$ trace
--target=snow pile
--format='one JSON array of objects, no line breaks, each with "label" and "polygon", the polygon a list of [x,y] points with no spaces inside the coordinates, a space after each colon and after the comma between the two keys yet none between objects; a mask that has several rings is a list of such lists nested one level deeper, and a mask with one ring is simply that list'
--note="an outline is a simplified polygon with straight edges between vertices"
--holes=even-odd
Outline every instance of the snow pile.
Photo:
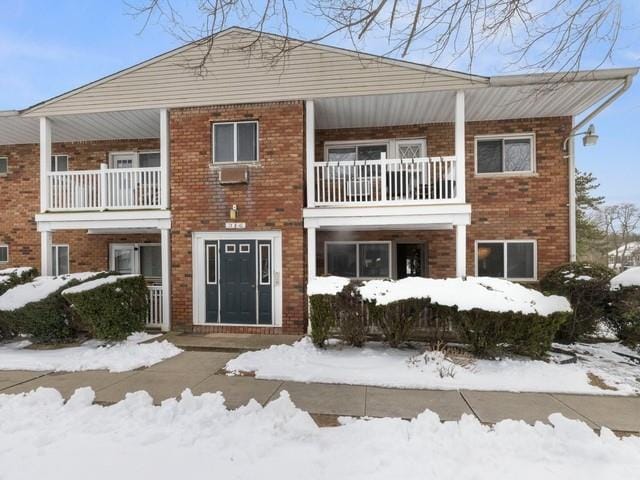
[{"label": "snow pile", "polygon": [[365,300],[374,301],[381,306],[397,301],[412,298],[430,298],[433,303],[448,306],[456,306],[461,310],[470,310],[475,308],[497,312],[515,312],[527,314],[535,313],[544,316],[557,312],[571,312],[571,306],[566,298],[556,295],[546,296],[540,292],[506,280],[486,277],[476,277],[440,279],[434,279],[418,277],[409,277],[398,281],[382,280],[369,280],[359,289],[360,293]]},{"label": "snow pile", "polygon": [[316,295],[335,295],[341,292],[350,281],[350,279],[344,277],[330,276],[326,276],[324,277],[315,277],[308,282],[307,289],[307,293],[309,296]]},{"label": "snow pile", "polygon": [[[380,344],[371,343],[362,349],[349,347],[322,349],[316,348],[306,336],[294,345],[278,345],[263,350],[244,353],[227,363],[226,368],[230,373],[255,372],[255,378],[285,380],[303,382],[319,382],[341,384],[352,384],[399,388],[495,390],[521,392],[550,392],[627,395],[640,393],[640,382],[634,382],[624,375],[616,375],[614,369],[603,372],[595,365],[572,364],[562,365],[540,361],[508,359],[498,360],[476,360],[468,365],[451,365],[436,358],[420,356],[416,350],[391,349]],[[618,390],[603,390],[591,384],[588,374],[590,370]]]},{"label": "snow pile", "polygon": [[127,274],[125,275],[113,275],[86,282],[69,288],[62,291],[63,295],[79,293],[95,289],[104,285],[111,284],[116,282],[122,279],[136,277],[141,276],[137,274]]},{"label": "snow pile", "polygon": [[617,437],[606,427],[597,435],[586,424],[554,414],[549,417],[550,425],[539,423],[533,426],[517,421],[505,420],[492,427],[482,425],[475,417],[465,416],[458,421],[442,423],[436,414],[426,411],[411,421],[396,419],[341,419],[341,425],[334,428],[319,428],[307,413],[295,407],[286,392],[264,407],[254,401],[236,410],[226,410],[221,393],[194,396],[186,389],[179,400],[170,399],[155,407],[146,391],[128,394],[125,400],[110,406],[93,405],[94,393],[90,388],[78,389],[66,404],[58,391],[42,388],[25,395],[0,395],[0,460],[4,477],[16,480],[41,478],[66,480],[89,477],[93,480],[144,478],[156,480],[173,480],[177,478],[264,479],[292,480],[349,479],[355,480],[396,479],[450,479],[454,470],[456,480],[526,480],[578,478],[585,480],[612,478],[635,478],[640,470],[640,437]]},{"label": "snow pile", "polygon": [[141,344],[155,336],[141,332],[130,335],[125,341],[111,344],[95,340],[88,341],[80,346],[47,350],[39,350],[25,349],[31,343],[26,341],[0,346],[0,370],[62,371],[68,372],[105,369],[111,372],[121,372],[128,371],[143,367],[148,367],[179,354],[183,351],[168,341]]},{"label": "snow pile", "polygon": [[9,311],[21,308],[30,303],[42,300],[74,280],[83,282],[99,274],[92,272],[84,272],[54,277],[50,276],[43,276],[37,277],[31,282],[19,285],[12,288],[0,296],[0,311]]},{"label": "snow pile", "polygon": [[619,289],[621,287],[640,286],[640,267],[634,267],[628,269],[616,276],[611,280],[611,288],[615,290]]}]

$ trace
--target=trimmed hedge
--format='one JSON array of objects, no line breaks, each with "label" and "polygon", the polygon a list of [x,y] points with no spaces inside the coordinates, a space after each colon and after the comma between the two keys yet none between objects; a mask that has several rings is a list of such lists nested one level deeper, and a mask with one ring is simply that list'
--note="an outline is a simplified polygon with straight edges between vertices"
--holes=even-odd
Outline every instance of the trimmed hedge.
[{"label": "trimmed hedge", "polygon": [[310,307],[310,314],[311,334],[312,342],[317,346],[321,348],[325,348],[325,343],[328,339],[331,331],[335,324],[335,295],[312,295],[309,297]]},{"label": "trimmed hedge", "polygon": [[611,295],[607,313],[607,323],[612,329],[620,340],[626,345],[633,348],[640,346],[640,287],[636,286],[620,287],[619,289],[611,291]]},{"label": "trimmed hedge", "polygon": [[599,265],[577,262],[561,266],[551,271],[541,280],[540,285],[545,294],[551,294],[562,295],[568,298],[573,309],[573,313],[558,331],[557,339],[563,342],[570,343],[595,333],[599,322],[605,314],[610,298],[610,281],[616,273],[610,269]]},{"label": "trimmed hedge", "polygon": [[409,299],[395,302],[385,305],[377,305],[372,302],[367,302],[370,317],[375,325],[379,328],[385,341],[392,347],[397,347],[409,341],[415,332],[420,317],[428,306],[430,302],[426,299]]},{"label": "trimmed hedge", "polygon": [[74,293],[66,293],[62,296],[69,302],[74,315],[74,319],[81,329],[87,330],[93,338],[116,341],[126,339],[130,334],[144,329],[149,307],[148,288],[142,276],[120,278],[112,283],[103,284],[90,290]]},{"label": "trimmed hedge", "polygon": [[8,275],[0,275],[4,281],[0,283],[0,295],[4,294],[8,290],[20,284],[30,282],[33,278],[37,276],[37,270],[32,268],[31,269],[24,271],[20,274],[12,273]]}]

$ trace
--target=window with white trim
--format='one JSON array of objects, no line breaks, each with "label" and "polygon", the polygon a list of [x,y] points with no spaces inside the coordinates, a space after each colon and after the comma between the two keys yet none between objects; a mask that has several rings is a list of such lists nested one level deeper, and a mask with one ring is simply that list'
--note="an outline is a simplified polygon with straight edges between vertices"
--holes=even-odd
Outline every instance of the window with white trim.
[{"label": "window with white trim", "polygon": [[387,143],[373,144],[364,143],[360,144],[353,144],[349,145],[343,144],[326,145],[326,160],[332,162],[345,162],[359,160],[379,160],[388,156],[388,147]]},{"label": "window with white trim", "polygon": [[254,162],[258,160],[258,121],[245,121],[243,122],[224,122],[212,124],[213,158],[213,163],[223,163]]},{"label": "window with white trim", "polygon": [[8,174],[8,157],[4,156],[0,156],[0,176],[4,176]]},{"label": "window with white trim", "polygon": [[9,246],[7,245],[0,245],[0,263],[8,263],[9,259]]},{"label": "window with white trim", "polygon": [[57,172],[68,171],[68,155],[51,155],[51,164],[50,168],[52,172]]},{"label": "window with white trim", "polygon": [[325,247],[326,274],[353,278],[389,278],[391,275],[391,242],[326,242]]},{"label": "window with white trim", "polygon": [[491,137],[476,137],[476,173],[481,174],[522,173],[530,173],[534,172],[535,167],[534,151],[535,139],[533,134],[527,134],[525,135],[515,135]]},{"label": "window with white trim", "polygon": [[505,241],[499,240],[494,241],[478,241],[476,247],[476,271],[478,276],[482,276],[504,278],[511,280],[535,280],[537,275],[536,261],[537,251],[537,246],[535,241],[525,240],[509,240]]},{"label": "window with white trim", "polygon": [[52,276],[64,275],[69,273],[69,245],[52,245]]}]

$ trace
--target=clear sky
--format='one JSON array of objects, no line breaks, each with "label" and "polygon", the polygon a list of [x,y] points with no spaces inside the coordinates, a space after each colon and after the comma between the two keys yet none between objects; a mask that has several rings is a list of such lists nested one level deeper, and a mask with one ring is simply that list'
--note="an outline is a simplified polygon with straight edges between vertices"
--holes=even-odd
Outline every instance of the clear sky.
[{"label": "clear sky", "polygon": [[[0,0],[0,110],[23,108],[156,55],[179,45],[179,41],[157,24],[151,24],[141,33],[141,21],[130,16],[126,4],[119,0]],[[600,192],[610,203],[625,202],[640,203],[640,75],[629,91],[616,103],[596,118],[595,123],[600,138],[597,146],[584,148],[578,140],[577,162],[580,169],[594,172],[601,184]],[[608,66],[623,67],[640,65],[640,28],[626,28],[622,32],[617,51]],[[494,52],[485,52],[475,64],[474,73],[488,75],[504,73],[504,66],[495,60],[501,57]],[[626,24],[640,26],[640,0],[624,0]],[[385,47],[379,42],[372,42],[367,49],[373,53],[382,53]],[[299,20],[300,30],[305,31],[315,28],[313,23]],[[427,61],[416,53],[410,59],[416,61]],[[349,48],[350,43],[335,40],[335,44]],[[450,67],[461,67],[454,64],[437,66]]]}]

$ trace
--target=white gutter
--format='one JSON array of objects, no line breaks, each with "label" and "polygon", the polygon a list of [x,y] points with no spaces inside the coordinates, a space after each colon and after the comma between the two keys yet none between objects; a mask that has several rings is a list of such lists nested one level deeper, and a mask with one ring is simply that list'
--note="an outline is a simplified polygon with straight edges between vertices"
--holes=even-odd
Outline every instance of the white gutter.
[{"label": "white gutter", "polygon": [[579,129],[580,129],[588,123],[630,88],[634,76],[637,71],[636,69],[633,73],[629,73],[625,78],[624,84],[614,93],[605,100],[582,120],[577,124],[573,126],[568,137],[564,141],[563,148],[567,153],[569,173],[569,235],[570,261],[574,263],[577,259],[576,202],[575,167],[575,137]]}]

